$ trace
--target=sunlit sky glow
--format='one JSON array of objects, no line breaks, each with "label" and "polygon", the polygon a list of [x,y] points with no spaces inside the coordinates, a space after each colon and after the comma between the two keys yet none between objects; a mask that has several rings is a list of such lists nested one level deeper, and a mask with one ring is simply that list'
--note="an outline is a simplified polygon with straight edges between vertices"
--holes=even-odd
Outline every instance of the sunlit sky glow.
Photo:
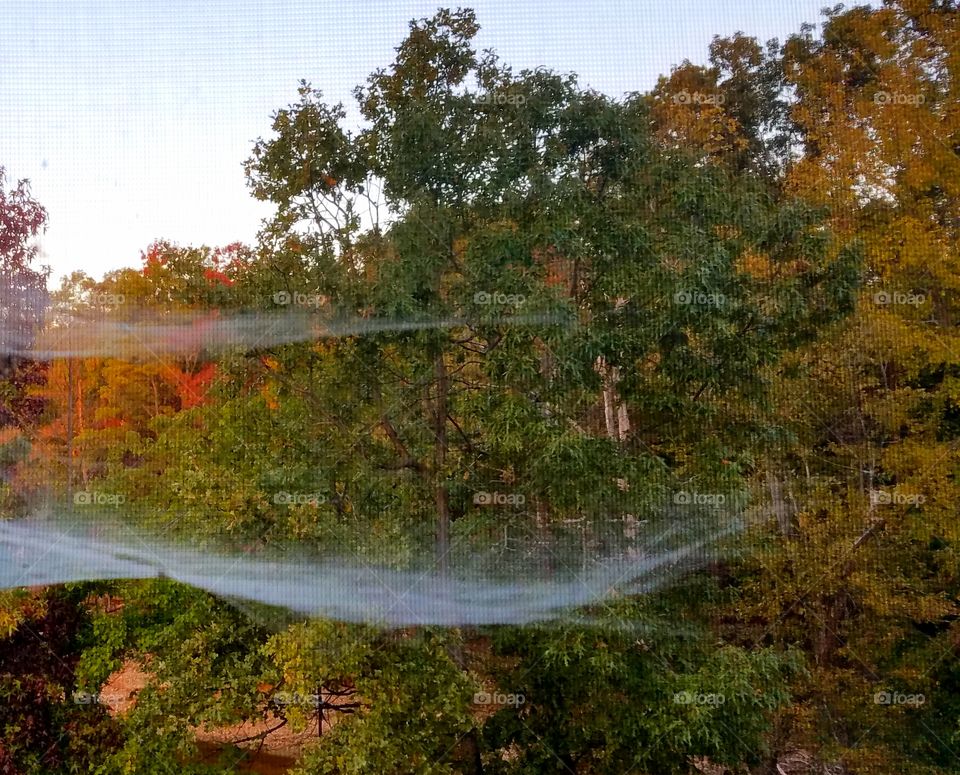
[{"label": "sunlit sky glow", "polygon": [[[79,268],[96,277],[111,269],[139,264],[140,251],[158,237],[185,244],[223,245],[238,240],[254,243],[260,222],[271,210],[248,194],[242,168],[256,137],[269,135],[271,113],[295,100],[299,79],[307,79],[331,101],[344,101],[352,121],[358,121],[350,91],[375,69],[389,65],[411,19],[432,15],[442,3],[407,0],[149,0],[5,0],[0,6],[0,162],[11,181],[29,177],[34,194],[49,211],[50,225],[41,242],[42,262],[53,266],[52,286],[65,274]],[[582,85],[616,96],[653,87],[658,76],[686,59],[705,64],[710,39],[740,30],[763,41],[796,33],[804,21],[819,23],[823,0],[674,0],[665,3],[648,0],[463,0],[479,14],[478,49],[491,47],[516,70],[543,65],[559,72],[577,72]]]}]

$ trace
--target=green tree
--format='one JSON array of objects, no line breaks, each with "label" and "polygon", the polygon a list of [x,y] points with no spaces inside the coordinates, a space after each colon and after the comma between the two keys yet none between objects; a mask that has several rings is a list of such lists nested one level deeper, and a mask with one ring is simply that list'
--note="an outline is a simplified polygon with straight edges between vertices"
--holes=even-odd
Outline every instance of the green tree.
[{"label": "green tree", "polygon": [[[275,138],[258,142],[247,165],[254,194],[277,204],[280,212],[262,266],[265,279],[279,267],[307,265],[312,285],[301,290],[330,300],[336,312],[406,321],[452,320],[464,323],[434,330],[383,333],[328,344],[322,357],[314,348],[294,349],[277,376],[289,390],[323,404],[343,406],[326,447],[336,466],[350,466],[354,513],[379,513],[391,503],[415,525],[431,520],[441,566],[452,547],[451,534],[487,520],[471,501],[473,493],[501,488],[523,493],[534,511],[549,522],[569,515],[637,511],[662,496],[671,473],[712,478],[716,486],[737,489],[737,474],[720,461],[750,454],[743,405],[731,412],[730,391],[749,404],[762,401],[764,368],[847,309],[856,280],[854,253],[831,239],[816,211],[796,200],[775,201],[749,173],[698,166],[690,155],[662,151],[650,134],[644,99],[613,100],[578,89],[575,79],[535,70],[515,76],[490,53],[480,56],[469,46],[477,26],[472,12],[442,13],[413,24],[392,68],[376,72],[356,94],[369,125],[356,136],[337,126],[343,111],[303,85],[300,102],[275,114]],[[357,218],[338,223],[318,214],[321,206],[351,214],[376,179],[393,220],[363,232]],[[310,378],[320,360],[333,364],[331,381]],[[550,317],[559,325],[520,325],[524,316]]]},{"label": "green tree", "polygon": [[[732,494],[743,493],[775,437],[764,418],[771,372],[779,360],[850,309],[858,278],[856,252],[824,228],[822,211],[773,189],[768,171],[747,163],[704,165],[692,149],[664,144],[650,130],[648,100],[638,95],[619,102],[579,88],[575,79],[539,70],[514,75],[492,55],[471,50],[476,23],[471,12],[445,13],[414,23],[391,68],[376,73],[356,92],[367,124],[358,134],[342,129],[343,111],[303,84],[299,101],[274,115],[274,137],[257,143],[247,166],[253,193],[279,206],[258,254],[232,292],[265,311],[298,299],[322,309],[328,324],[358,319],[428,324],[415,330],[387,330],[228,356],[220,364],[224,377],[207,405],[155,419],[142,476],[129,479],[138,500],[185,529],[272,543],[298,541],[405,567],[431,554],[441,571],[508,575],[496,547],[504,529],[531,538],[521,567],[563,575],[565,558],[534,550],[537,541],[560,547],[565,520],[582,518],[581,551],[601,554],[605,519],[651,512],[679,485]],[[533,726],[568,758],[603,773],[626,765],[682,771],[695,753],[734,763],[761,738],[770,711],[785,699],[775,656],[728,649],[711,658],[703,630],[692,653],[663,640],[654,656],[636,652],[635,639],[569,625],[546,637],[505,630],[500,656],[530,665],[547,656],[550,669],[539,682],[520,672],[511,680],[529,691]],[[469,711],[469,683],[481,683],[464,654],[475,639],[418,632],[411,646],[365,656],[368,636],[320,622],[282,632],[268,647],[289,686],[324,691],[353,681],[363,702],[306,760],[318,772],[389,766],[411,772],[476,770],[476,754],[436,755],[462,741],[492,767],[518,745],[517,768],[536,769],[548,760],[545,746],[514,723],[481,738]],[[731,696],[739,730],[724,729],[717,708],[682,709],[670,693],[693,690],[714,673]],[[661,709],[650,716],[635,701],[620,719],[602,712],[618,679],[639,688],[667,662],[673,667],[642,695]],[[486,491],[525,496],[519,509],[488,508],[478,496]],[[315,503],[277,507],[273,497],[278,491],[320,493]],[[332,665],[305,647],[319,639],[343,640]],[[595,718],[589,741],[557,715],[577,712]],[[583,644],[600,640],[609,652],[608,664],[592,664]],[[366,221],[358,215],[363,201],[375,211],[381,200],[387,219]],[[588,688],[564,662],[597,677]],[[667,735],[644,757],[633,749]],[[199,264],[176,280],[190,288]],[[567,691],[578,703],[552,710]],[[619,742],[604,756],[606,733]],[[764,120],[743,118],[756,134]]]},{"label": "green tree", "polygon": [[[792,480],[793,503],[777,537],[765,541],[742,576],[737,618],[760,624],[748,629],[748,642],[802,644],[816,667],[790,715],[796,739],[859,772],[954,771],[957,723],[955,651],[957,603],[956,450],[952,420],[957,344],[952,322],[956,314],[958,186],[955,43],[960,19],[953,3],[885,2],[881,7],[830,8],[820,36],[809,25],[785,45],[781,67],[796,97],[790,115],[799,155],[786,171],[785,188],[829,207],[831,228],[837,233],[862,239],[866,282],[854,315],[813,347],[787,358],[777,389],[780,417],[793,436],[775,464]],[[901,707],[875,702],[885,692],[924,696],[925,703]]]}]

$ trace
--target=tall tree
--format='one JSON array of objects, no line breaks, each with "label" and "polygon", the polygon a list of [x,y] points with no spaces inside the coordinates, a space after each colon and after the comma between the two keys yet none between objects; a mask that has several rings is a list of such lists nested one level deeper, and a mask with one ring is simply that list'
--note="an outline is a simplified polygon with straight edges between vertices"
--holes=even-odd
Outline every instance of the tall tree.
[{"label": "tall tree", "polygon": [[[368,124],[358,135],[338,127],[342,113],[304,85],[300,102],[275,114],[275,138],[258,142],[247,165],[253,192],[280,207],[262,270],[304,262],[316,268],[307,291],[335,300],[340,311],[404,320],[462,320],[450,328],[373,335],[328,346],[339,376],[334,383],[307,382],[304,370],[286,376],[319,405],[326,390],[342,399],[350,383],[359,401],[341,414],[340,429],[327,447],[331,465],[345,467],[344,455],[366,462],[350,477],[386,488],[361,511],[401,496],[404,512],[432,520],[440,563],[450,548],[452,522],[482,524],[487,518],[471,497],[479,490],[524,493],[530,519],[545,525],[573,514],[600,515],[641,509],[663,494],[668,470],[691,477],[698,471],[736,488],[733,468],[720,465],[743,442],[747,427],[730,413],[730,390],[750,403],[762,397],[762,370],[846,309],[856,278],[854,255],[822,230],[817,212],[798,201],[775,202],[750,170],[698,166],[690,153],[665,153],[648,133],[648,110],[640,97],[618,102],[578,88],[575,79],[539,70],[514,75],[491,54],[478,55],[470,45],[478,27],[472,12],[444,12],[413,24],[391,67],[377,72],[355,93]],[[357,220],[331,221],[324,211],[351,213],[373,185],[382,190],[392,221],[364,232]],[[607,434],[602,401],[612,399],[610,375],[617,375],[618,431]],[[511,326],[524,315],[553,316],[561,326]]]},{"label": "tall tree", "polygon": [[[852,768],[891,773],[901,770],[905,755],[917,766],[955,766],[951,740],[957,724],[955,649],[960,598],[956,574],[958,560],[956,410],[959,340],[956,332],[960,210],[960,116],[958,98],[960,14],[955,3],[891,0],[876,7],[830,8],[820,35],[809,25],[783,47],[783,73],[795,96],[790,116],[797,159],[788,167],[785,188],[828,207],[833,231],[863,240],[866,281],[854,316],[817,345],[788,360],[779,389],[781,416],[797,442],[785,448],[781,467],[794,473],[799,514],[778,549],[762,553],[756,606],[739,612],[766,622],[754,636],[804,644],[814,660],[814,679],[801,694],[796,720],[806,745],[819,745]],[[904,712],[872,700],[895,686],[904,695],[924,695],[927,703]],[[903,735],[906,723],[916,732]]]}]

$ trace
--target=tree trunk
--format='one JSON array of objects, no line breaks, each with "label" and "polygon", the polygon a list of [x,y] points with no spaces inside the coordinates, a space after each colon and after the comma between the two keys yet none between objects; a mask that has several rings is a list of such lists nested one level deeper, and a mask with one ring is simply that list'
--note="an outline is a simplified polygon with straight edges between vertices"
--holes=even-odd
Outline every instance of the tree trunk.
[{"label": "tree trunk", "polygon": [[73,401],[74,385],[73,377],[74,365],[73,359],[68,359],[67,366],[67,393],[66,444],[66,452],[67,456],[66,465],[66,471],[68,503],[73,503],[73,447],[74,427],[73,423],[74,405]]},{"label": "tree trunk", "polygon": [[607,435],[612,440],[618,440],[618,432],[614,410],[615,404],[615,397],[612,390],[609,385],[605,385],[603,391],[604,413]]},{"label": "tree trunk", "polygon": [[618,433],[615,413],[616,397],[610,377],[610,371],[603,356],[598,356],[596,363],[596,368],[602,379],[602,393],[606,430],[608,437],[612,440],[618,439]]},{"label": "tree trunk", "polygon": [[631,429],[626,403],[620,400],[618,407],[618,423],[619,439],[622,443],[627,437]]},{"label": "tree trunk", "polygon": [[625,440],[630,430],[630,422],[626,404],[620,400],[617,388],[620,378],[619,368],[609,366],[601,355],[597,358],[596,367],[602,378],[603,386],[602,390],[605,424],[608,437],[613,441],[621,442]]},{"label": "tree trunk", "polygon": [[781,535],[788,538],[794,536],[795,526],[794,522],[796,511],[792,496],[785,498],[783,480],[774,473],[768,466],[766,474],[767,482],[771,500],[771,509],[776,518]]},{"label": "tree trunk", "polygon": [[[484,769],[482,759],[481,741],[476,726],[460,739],[464,750],[465,758],[464,764],[469,763],[472,767],[472,775],[483,775]],[[454,630],[450,632],[451,639],[447,645],[447,651],[455,665],[467,676],[470,672],[467,655],[464,644],[473,632],[466,628],[465,630]]]},{"label": "tree trunk", "polygon": [[435,373],[437,394],[434,406],[434,429],[435,441],[433,473],[434,477],[435,503],[437,514],[437,563],[441,573],[445,575],[449,572],[450,524],[449,495],[445,478],[446,459],[448,444],[446,430],[448,407],[448,377],[442,351],[435,358]]}]

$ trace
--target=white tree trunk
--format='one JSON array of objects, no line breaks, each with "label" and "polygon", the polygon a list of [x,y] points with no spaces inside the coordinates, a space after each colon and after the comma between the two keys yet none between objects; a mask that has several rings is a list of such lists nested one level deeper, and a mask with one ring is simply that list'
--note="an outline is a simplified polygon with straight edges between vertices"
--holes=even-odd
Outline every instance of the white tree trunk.
[{"label": "white tree trunk", "polygon": [[620,380],[619,367],[609,367],[602,357],[598,357],[596,367],[602,377],[603,385],[602,389],[605,424],[608,437],[615,441],[624,441],[629,432],[630,428],[630,422],[626,404],[620,400],[616,387]]}]

